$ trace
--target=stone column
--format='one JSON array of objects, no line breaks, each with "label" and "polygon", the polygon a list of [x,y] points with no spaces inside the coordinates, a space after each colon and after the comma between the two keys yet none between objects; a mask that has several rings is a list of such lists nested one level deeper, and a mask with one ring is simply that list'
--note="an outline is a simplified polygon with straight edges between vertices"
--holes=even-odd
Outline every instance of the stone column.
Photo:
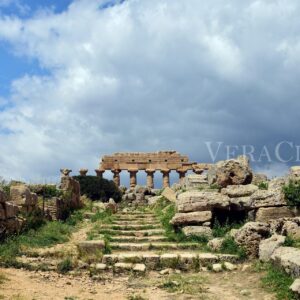
[{"label": "stone column", "polygon": [[146,169],[148,170],[145,170],[147,175],[147,187],[152,189],[153,187],[154,189],[154,176],[155,170],[150,169]]},{"label": "stone column", "polygon": [[161,170],[161,171],[163,175],[163,188],[169,187],[170,185],[169,177],[170,171],[171,170],[166,169],[165,170]]},{"label": "stone column", "polygon": [[96,169],[95,172],[96,172],[96,176],[102,179],[103,178],[103,174],[105,171],[106,170]]},{"label": "stone column", "polygon": [[88,169],[81,169],[79,170],[80,176],[86,176],[88,172]]},{"label": "stone column", "polygon": [[120,186],[120,174],[121,170],[115,170],[117,169],[113,170],[112,171],[113,175],[113,179],[114,183],[118,186]]},{"label": "stone column", "polygon": [[133,188],[136,186],[137,182],[137,175],[136,177],[138,170],[128,170],[128,171],[130,175],[130,187]]},{"label": "stone column", "polygon": [[179,183],[183,183],[184,179],[185,179],[186,171],[177,171],[177,172],[179,175]]}]

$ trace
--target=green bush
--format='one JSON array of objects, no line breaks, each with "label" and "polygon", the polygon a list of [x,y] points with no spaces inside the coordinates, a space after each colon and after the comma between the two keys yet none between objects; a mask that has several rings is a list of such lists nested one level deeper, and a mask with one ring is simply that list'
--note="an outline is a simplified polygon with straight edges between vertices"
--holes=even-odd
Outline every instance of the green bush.
[{"label": "green bush", "polygon": [[39,196],[46,198],[58,197],[61,196],[61,191],[53,184],[37,184],[33,185],[29,185],[30,190],[35,193]]},{"label": "green bush", "polygon": [[215,237],[223,237],[232,229],[240,229],[238,228],[242,227],[243,223],[231,223],[231,225],[227,219],[224,225],[223,223],[222,226],[219,221],[216,218],[214,221],[212,230],[214,238]]},{"label": "green bush", "polygon": [[300,206],[300,182],[298,181],[289,181],[289,183],[287,185],[283,186],[283,190],[285,197],[286,201],[287,199],[287,204],[291,206]]},{"label": "green bush", "polygon": [[80,182],[81,195],[85,195],[90,199],[94,201],[97,200],[108,201],[110,197],[111,198],[112,198],[117,202],[121,201],[121,193],[119,189],[115,184],[113,181],[111,181],[95,176],[74,176],[73,178],[78,181]]},{"label": "green bush", "polygon": [[258,184],[258,188],[261,190],[268,190],[268,183],[266,182],[261,182]]},{"label": "green bush", "polygon": [[58,263],[57,267],[57,271],[62,274],[66,274],[67,273],[73,269],[73,263],[71,259],[70,258],[66,258],[63,260],[59,263]]},{"label": "green bush", "polygon": [[236,243],[232,237],[226,237],[223,242],[221,246],[220,251],[222,253],[238,255],[238,256],[240,259],[244,259],[247,257],[246,252],[245,250]]}]

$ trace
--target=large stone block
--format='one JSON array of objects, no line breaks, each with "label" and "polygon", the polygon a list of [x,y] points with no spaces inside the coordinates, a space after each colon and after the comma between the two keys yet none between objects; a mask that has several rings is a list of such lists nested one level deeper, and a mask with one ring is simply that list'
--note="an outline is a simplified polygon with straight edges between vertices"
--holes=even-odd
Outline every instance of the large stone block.
[{"label": "large stone block", "polygon": [[15,203],[17,205],[34,205],[36,204],[36,200],[35,196],[32,196],[32,193],[31,193],[29,188],[25,185],[15,185],[10,187],[10,194],[11,202]]},{"label": "large stone block", "polygon": [[219,162],[212,166],[208,171],[208,184],[216,184],[222,187],[226,187],[229,185],[236,185],[247,184],[251,183],[253,175],[252,171],[249,165],[249,159],[245,156],[240,156],[237,158]]},{"label": "large stone block", "polygon": [[259,208],[256,214],[256,219],[254,219],[258,222],[266,222],[273,219],[277,219],[287,217],[294,217],[295,215],[295,213],[288,207],[261,207],[263,208]]},{"label": "large stone block", "polygon": [[243,197],[252,195],[252,194],[258,190],[258,188],[257,186],[252,184],[247,184],[249,185],[230,185],[225,188],[224,187],[221,191],[221,193],[230,197],[230,198]]},{"label": "large stone block", "polygon": [[167,187],[163,190],[162,195],[162,196],[166,198],[168,200],[172,202],[176,202],[176,194],[171,188]]},{"label": "large stone block", "polygon": [[212,229],[206,226],[187,226],[182,228],[183,233],[187,236],[193,236],[204,237],[211,238],[212,236]]},{"label": "large stone block", "polygon": [[274,252],[271,257],[271,260],[276,264],[283,268],[285,272],[295,277],[299,277],[300,275],[300,249],[291,247],[278,247]]},{"label": "large stone block", "polygon": [[103,240],[93,240],[89,241],[83,241],[77,244],[78,249],[81,254],[89,254],[94,255],[92,254],[97,254],[97,252],[101,252],[105,247],[105,241]]},{"label": "large stone block", "polygon": [[223,208],[229,206],[229,197],[214,191],[188,191],[178,195],[177,203],[177,208],[179,212],[206,211],[216,207],[219,208]]},{"label": "large stone block", "polygon": [[16,217],[16,214],[17,216],[19,210],[18,207],[18,206],[11,202],[5,202],[5,206],[6,218],[12,218]]},{"label": "large stone block", "polygon": [[276,234],[271,237],[267,239],[261,241],[259,245],[259,259],[262,261],[266,262],[270,260],[271,258],[271,256],[276,249],[284,244],[286,237],[284,236],[278,235]]},{"label": "large stone block", "polygon": [[234,234],[234,239],[238,245],[244,247],[247,253],[250,257],[257,257],[259,252],[259,245],[261,241],[261,240],[265,239],[269,236],[270,232],[270,227],[269,225],[265,223],[253,222],[248,222]]},{"label": "large stone block", "polygon": [[262,190],[258,190],[250,196],[251,198],[251,206],[254,208],[263,207],[267,207],[280,206],[287,205],[284,195],[281,188],[275,188],[277,189]]},{"label": "large stone block", "polygon": [[211,211],[199,211],[199,212],[179,213],[175,214],[175,215],[170,222],[172,224],[176,226],[182,225],[195,224],[202,224],[211,220],[212,216],[212,215]]},{"label": "large stone block", "polygon": [[200,188],[208,186],[208,182],[207,175],[205,174],[201,175],[197,174],[191,174],[184,178],[183,187],[187,189],[187,190],[191,190]]}]

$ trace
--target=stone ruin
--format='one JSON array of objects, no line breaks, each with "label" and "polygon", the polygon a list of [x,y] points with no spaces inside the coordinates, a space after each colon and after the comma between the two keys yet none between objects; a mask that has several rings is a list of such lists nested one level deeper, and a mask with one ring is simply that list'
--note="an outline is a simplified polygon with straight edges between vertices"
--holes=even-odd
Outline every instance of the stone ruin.
[{"label": "stone ruin", "polygon": [[146,153],[139,152],[133,153],[115,153],[112,155],[105,155],[102,159],[99,168],[95,170],[97,176],[102,177],[104,172],[109,169],[113,174],[113,179],[116,185],[120,187],[120,175],[121,171],[128,171],[130,175],[130,187],[133,188],[137,185],[137,173],[142,170],[146,172],[147,176],[147,188],[154,188],[154,173],[157,171],[161,172],[163,177],[163,187],[170,187],[169,173],[174,169],[179,175],[180,182],[184,180],[187,171],[191,170],[198,174],[200,174],[209,167],[209,164],[198,164],[194,162],[190,162],[188,157],[182,155],[176,151],[158,151],[160,152]]},{"label": "stone ruin", "polygon": [[26,217],[35,213],[37,215],[44,215],[45,218],[52,220],[60,220],[65,218],[71,211],[82,207],[82,204],[80,200],[80,186],[78,182],[68,175],[72,170],[63,169],[65,170],[61,170],[62,174],[60,189],[64,193],[69,196],[65,197],[54,197],[44,202],[45,206],[38,202],[38,194],[31,192],[31,188],[23,183],[13,183],[10,187],[10,192],[9,196],[5,194],[3,190],[0,189],[0,239],[18,232],[23,228],[26,223]]}]

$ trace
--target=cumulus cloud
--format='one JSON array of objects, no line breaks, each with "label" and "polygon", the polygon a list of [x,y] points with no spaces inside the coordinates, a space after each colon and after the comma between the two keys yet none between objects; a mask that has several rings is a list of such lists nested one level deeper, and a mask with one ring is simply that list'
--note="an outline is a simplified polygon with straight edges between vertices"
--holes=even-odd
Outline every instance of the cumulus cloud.
[{"label": "cumulus cloud", "polygon": [[26,20],[13,16],[0,15],[0,39],[11,44],[15,55],[35,59],[46,73],[42,75],[27,75],[15,79],[11,85],[11,93],[7,100],[11,104],[0,112],[1,127],[0,132],[0,169],[3,176],[29,179],[40,178],[50,178],[58,173],[58,168],[66,166],[77,170],[81,167],[87,167],[91,170],[97,167],[100,156],[116,151],[154,151],[164,149],[175,149],[190,156],[192,160],[208,161],[210,157],[204,141],[222,141],[229,144],[252,144],[260,147],[265,144],[272,145],[281,140],[297,141],[299,129],[298,112],[300,108],[299,95],[299,21],[300,5],[297,0],[269,1],[209,1],[189,0],[117,1],[115,6],[105,6],[106,1],[76,0],[65,11],[58,13],[48,10],[40,11]]}]

